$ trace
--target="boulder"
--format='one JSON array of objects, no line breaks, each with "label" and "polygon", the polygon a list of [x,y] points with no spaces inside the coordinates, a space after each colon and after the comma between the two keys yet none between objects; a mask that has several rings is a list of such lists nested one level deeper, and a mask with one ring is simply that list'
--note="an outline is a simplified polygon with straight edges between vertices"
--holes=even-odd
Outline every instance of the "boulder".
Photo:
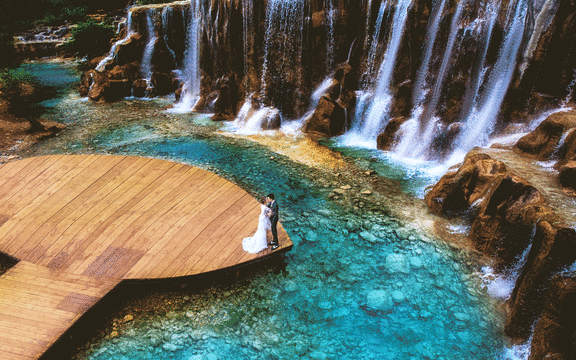
[{"label": "boulder", "polygon": [[93,59],[88,62],[89,69],[95,70],[99,63],[107,57],[107,55],[102,55],[104,56],[97,57]]},{"label": "boulder", "polygon": [[560,183],[563,187],[573,189],[571,190],[576,190],[576,161],[571,161],[561,167],[560,171],[560,175],[559,177]]},{"label": "boulder", "polygon": [[538,321],[534,330],[531,349],[530,360],[549,359],[567,360],[576,358],[576,306],[576,280],[573,276],[561,275],[557,275],[551,282],[550,289],[547,293],[544,309]]},{"label": "boulder", "polygon": [[89,89],[87,96],[93,101],[98,102],[106,102],[106,93],[110,87],[108,75],[94,70],[90,70],[84,74],[81,78],[82,86]]},{"label": "boulder", "polygon": [[346,113],[343,107],[326,96],[322,96],[311,118],[307,122],[304,129],[304,132],[309,133],[313,133],[321,136],[325,136],[329,137],[341,135],[344,131],[346,120]]},{"label": "boulder", "polygon": [[454,143],[460,134],[463,128],[463,124],[459,122],[455,122],[444,127],[434,139],[431,146],[432,150],[433,156],[438,156],[444,158],[449,154],[454,147]]},{"label": "boulder", "polygon": [[488,193],[491,185],[496,179],[499,176],[506,173],[506,167],[502,162],[491,159],[488,155],[479,153],[469,153],[462,164],[459,169],[453,169],[443,176],[437,184],[426,194],[425,199],[429,208],[433,213],[454,216],[470,210],[474,204]]},{"label": "boulder", "polygon": [[238,86],[235,75],[233,73],[232,76],[220,78],[216,83],[216,87],[219,88],[217,96],[214,105],[214,110],[215,114],[212,118],[212,120],[231,120],[235,118],[236,114],[236,110],[240,98]]},{"label": "boulder", "polygon": [[171,93],[175,90],[172,86],[173,86],[173,75],[169,73],[164,73],[154,72],[151,77],[150,83],[151,83],[155,90],[156,95],[162,96]]},{"label": "boulder", "polygon": [[569,130],[576,127],[576,113],[572,112],[559,112],[549,116],[532,132],[519,139],[515,146],[521,152],[532,155],[542,160],[549,159],[557,148],[564,133]]},{"label": "boulder", "polygon": [[141,60],[145,45],[145,39],[142,35],[138,34],[133,34],[129,39],[122,44],[118,45],[116,49],[116,63],[119,65],[124,65],[133,62],[140,62]]},{"label": "boulder", "polygon": [[558,168],[562,167],[571,161],[576,161],[576,126],[567,132],[563,136],[563,142],[560,147],[558,152],[558,156],[559,160],[556,166]]},{"label": "boulder", "polygon": [[142,79],[139,79],[133,82],[132,92],[132,95],[136,97],[145,97],[146,95],[146,91],[148,87],[148,84],[146,80]]},{"label": "boulder", "polygon": [[540,192],[526,181],[512,174],[506,173],[498,175],[488,184],[488,192],[482,199],[478,207],[478,212],[473,222],[469,238],[478,250],[493,257],[495,261],[495,267],[499,270],[512,267],[529,245],[534,227],[539,220],[552,212],[546,205],[546,201]]},{"label": "boulder", "polygon": [[390,120],[387,125],[383,133],[380,134],[377,138],[377,148],[381,150],[387,151],[391,150],[394,144],[396,139],[396,135],[402,124],[409,120],[407,117],[398,117]]},{"label": "boulder", "polygon": [[509,318],[505,328],[507,335],[514,339],[524,342],[530,337],[533,323],[540,317],[543,308],[547,291],[550,285],[550,279],[557,273],[567,266],[571,265],[576,259],[576,230],[569,228],[558,229],[546,221],[541,221],[537,224],[532,246],[529,253],[527,261],[521,274],[516,283],[514,290],[510,299],[511,309]]}]

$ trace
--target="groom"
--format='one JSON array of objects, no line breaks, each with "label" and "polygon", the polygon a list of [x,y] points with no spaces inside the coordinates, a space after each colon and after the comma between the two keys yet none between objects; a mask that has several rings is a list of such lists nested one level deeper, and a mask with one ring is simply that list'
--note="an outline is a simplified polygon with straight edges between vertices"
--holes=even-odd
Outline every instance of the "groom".
[{"label": "groom", "polygon": [[268,206],[272,211],[270,215],[271,227],[273,237],[273,241],[269,244],[272,246],[271,249],[274,250],[279,247],[278,242],[277,229],[277,225],[279,218],[278,205],[275,199],[275,197],[273,193],[266,195],[270,202]]}]

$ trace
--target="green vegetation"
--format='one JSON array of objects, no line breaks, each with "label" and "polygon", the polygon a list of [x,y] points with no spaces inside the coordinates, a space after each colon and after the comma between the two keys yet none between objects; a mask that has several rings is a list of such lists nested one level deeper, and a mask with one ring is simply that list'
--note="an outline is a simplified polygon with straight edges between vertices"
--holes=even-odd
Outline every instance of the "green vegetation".
[{"label": "green vegetation", "polygon": [[110,47],[110,40],[115,36],[115,29],[109,24],[103,23],[99,23],[91,19],[87,21],[79,24],[76,27],[71,29],[72,38],[66,43],[66,48],[69,53],[74,53],[81,57],[93,58],[107,52]]},{"label": "green vegetation", "polygon": [[49,89],[41,85],[33,75],[26,71],[21,69],[11,69],[0,72],[0,99],[5,101],[7,106],[7,110],[16,117],[25,119],[29,121],[33,130],[39,129],[43,129],[42,125],[36,120],[44,110],[41,102],[50,97],[50,93]]}]

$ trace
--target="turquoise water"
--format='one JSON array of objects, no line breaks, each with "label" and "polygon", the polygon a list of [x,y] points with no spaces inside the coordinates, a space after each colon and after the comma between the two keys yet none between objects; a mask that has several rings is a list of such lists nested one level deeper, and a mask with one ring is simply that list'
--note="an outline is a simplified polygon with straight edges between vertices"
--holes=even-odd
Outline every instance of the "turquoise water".
[{"label": "turquoise water", "polygon": [[[296,246],[284,258],[283,265],[259,267],[233,282],[195,291],[190,289],[157,295],[163,299],[160,305],[156,296],[127,303],[119,316],[134,315],[134,320],[121,324],[108,324],[102,335],[92,340],[88,349],[76,355],[80,359],[439,359],[498,359],[504,348],[500,307],[481,287],[474,264],[431,235],[418,230],[419,219],[403,222],[390,215],[398,204],[391,201],[383,205],[367,198],[362,208],[333,195],[333,187],[352,186],[352,193],[363,180],[359,175],[368,166],[381,174],[390,173],[402,180],[404,171],[388,163],[359,156],[350,165],[351,171],[337,174],[325,169],[306,166],[250,141],[218,134],[219,125],[200,117],[164,114],[165,100],[140,102],[126,101],[113,105],[99,106],[71,97],[54,107],[54,117],[67,123],[69,127],[57,137],[33,149],[31,155],[50,153],[105,153],[149,156],[183,162],[211,170],[232,181],[256,196],[274,191],[281,207],[281,221]],[[404,188],[410,190],[409,181],[404,178]]]}]

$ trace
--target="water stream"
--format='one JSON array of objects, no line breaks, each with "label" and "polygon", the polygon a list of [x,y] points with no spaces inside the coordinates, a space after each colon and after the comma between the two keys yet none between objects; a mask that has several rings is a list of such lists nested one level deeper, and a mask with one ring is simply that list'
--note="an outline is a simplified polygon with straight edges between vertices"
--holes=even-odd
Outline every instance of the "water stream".
[{"label": "water stream", "polygon": [[[480,263],[441,238],[425,225],[436,220],[425,217],[402,216],[410,211],[424,214],[422,201],[413,195],[430,180],[418,173],[411,173],[390,161],[374,158],[373,154],[342,150],[339,162],[325,161],[313,154],[314,164],[300,161],[298,155],[284,156],[280,147],[261,145],[254,139],[235,136],[204,116],[165,113],[164,108],[174,100],[162,98],[146,101],[129,99],[105,106],[89,103],[70,94],[55,105],[51,117],[69,125],[58,136],[35,147],[27,155],[62,153],[103,153],[148,156],[186,163],[213,171],[237,184],[255,196],[269,192],[275,193],[281,206],[281,221],[296,246],[279,265],[261,267],[234,281],[204,289],[184,289],[178,292],[160,293],[127,301],[117,316],[134,315],[134,320],[120,325],[112,320],[104,323],[102,333],[77,355],[78,359],[292,359],[498,359],[504,356],[503,320],[500,301],[488,296],[479,275]],[[297,149],[306,139],[284,139],[278,133],[273,143],[290,144]]]}]

